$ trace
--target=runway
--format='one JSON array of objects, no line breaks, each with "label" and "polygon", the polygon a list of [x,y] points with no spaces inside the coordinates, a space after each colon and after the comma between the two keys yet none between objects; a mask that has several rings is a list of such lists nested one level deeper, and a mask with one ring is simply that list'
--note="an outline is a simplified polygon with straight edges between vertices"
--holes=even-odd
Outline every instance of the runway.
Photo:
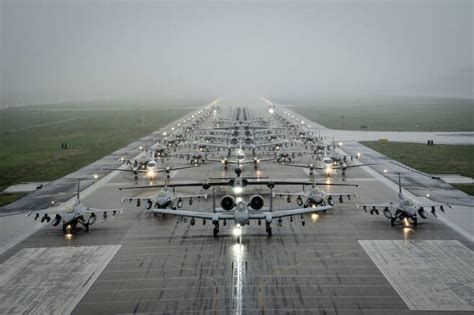
[{"label": "runway", "polygon": [[[303,226],[301,218],[284,219],[281,227],[273,223],[273,237],[267,237],[264,227],[253,222],[243,229],[241,242],[232,235],[232,223],[221,227],[219,237],[213,237],[211,224],[197,220],[195,227],[170,216],[155,216],[127,202],[125,212],[104,222],[99,218],[88,233],[79,230],[70,237],[65,237],[61,229],[47,224],[36,230],[33,218],[24,218],[19,209],[10,208],[1,214],[0,224],[6,226],[14,222],[6,237],[4,228],[0,229],[0,237],[9,248],[0,255],[0,302],[0,314],[15,311],[36,311],[28,307],[34,302],[38,312],[51,304],[50,313],[96,314],[141,313],[173,314],[177,313],[216,314],[381,314],[446,314],[454,311],[458,314],[470,314],[474,311],[473,292],[473,242],[438,219],[430,216],[415,228],[392,227],[383,216],[372,216],[356,208],[354,202],[343,202],[325,214],[306,215]],[[87,183],[88,191],[83,197],[83,204],[99,208],[121,207],[121,197],[151,195],[155,189],[119,191],[118,187],[134,185],[133,176],[125,172],[113,172],[108,175],[102,172],[100,181]],[[348,170],[346,183],[356,184],[360,187],[323,187],[327,190],[338,192],[358,192],[358,202],[382,202],[395,199],[397,194],[388,180],[383,180],[361,167]],[[209,177],[233,176],[232,170],[224,171],[220,164],[206,162],[201,166],[171,173],[172,181],[189,180],[203,180]],[[260,163],[258,175],[283,179],[308,179],[306,169],[285,167],[273,162]],[[20,260],[23,270],[44,270],[21,285],[16,282]],[[84,258],[94,255],[88,266],[74,267],[79,262],[68,260],[68,249],[78,255],[85,250]],[[210,210],[211,200],[200,199],[182,208],[195,210]],[[275,197],[274,204],[276,209],[297,208],[294,198],[289,204],[285,197]],[[53,186],[56,193],[72,193],[74,178],[57,181],[70,184]],[[58,297],[42,301],[32,294],[34,287]],[[56,291],[66,284],[81,297],[79,301],[69,297],[69,293]],[[165,159],[161,165],[187,165],[188,160]],[[28,253],[41,253],[46,260],[19,259]],[[55,282],[46,287],[39,286],[49,274],[55,275]],[[134,156],[137,142],[119,152]],[[425,274],[408,272],[428,262]],[[299,191],[301,187],[283,187],[274,188],[279,191]],[[269,192],[264,186],[250,190],[252,194]],[[243,175],[256,176],[252,166],[245,168]],[[179,193],[196,192],[201,189],[176,189]],[[116,163],[119,153],[103,160]],[[441,196],[447,188],[442,185],[436,188]],[[38,207],[43,205],[39,200],[48,203],[46,198],[36,198]],[[90,174],[92,167],[76,174]],[[55,259],[56,264],[48,266],[47,259]],[[84,283],[93,272],[97,272],[84,287]],[[336,175],[331,182],[343,183]],[[30,230],[22,240],[17,236]],[[25,199],[20,205],[25,205],[33,199]],[[148,181],[140,179],[139,184],[147,185]],[[451,202],[456,205],[456,198],[453,194]],[[393,264],[385,265],[383,259]]]}]

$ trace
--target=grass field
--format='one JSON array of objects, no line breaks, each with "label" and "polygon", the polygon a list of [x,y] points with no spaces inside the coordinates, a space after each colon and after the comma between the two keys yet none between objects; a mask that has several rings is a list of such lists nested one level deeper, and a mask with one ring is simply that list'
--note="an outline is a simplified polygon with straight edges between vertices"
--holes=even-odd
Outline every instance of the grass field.
[{"label": "grass field", "polygon": [[[453,104],[441,105],[437,104],[429,105],[375,105],[371,104],[369,105],[338,105],[304,106],[289,106],[290,109],[312,120],[332,129],[355,130],[390,131],[474,131],[473,119],[474,115],[474,104]],[[361,126],[366,126],[366,128],[361,128]]]},{"label": "grass field", "polygon": [[[389,157],[418,170],[432,174],[459,174],[470,177],[474,177],[474,145],[440,145],[428,146],[424,144],[390,142],[386,143],[372,142],[360,142],[363,144]],[[474,192],[474,185],[462,185],[454,185],[454,186],[472,195]]]},{"label": "grass field", "polygon": [[[163,109],[138,109],[140,110],[106,108],[102,109],[92,108],[80,108],[64,106],[60,108],[53,106],[31,106],[27,107],[4,109],[0,110],[0,191],[13,184],[26,181],[50,181],[61,177],[91,163],[131,142],[160,128],[190,111],[190,107],[180,107]],[[0,196],[0,205],[12,201],[22,195],[4,194]],[[60,147],[63,142],[68,143],[68,149],[64,150]]]}]

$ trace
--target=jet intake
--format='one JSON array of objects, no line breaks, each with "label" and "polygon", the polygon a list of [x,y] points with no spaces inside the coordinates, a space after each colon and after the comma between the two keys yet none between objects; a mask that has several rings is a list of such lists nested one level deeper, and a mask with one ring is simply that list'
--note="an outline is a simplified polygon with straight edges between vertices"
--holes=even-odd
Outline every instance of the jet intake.
[{"label": "jet intake", "polygon": [[259,210],[263,207],[264,203],[264,200],[262,196],[258,195],[253,195],[250,200],[250,204],[249,204],[251,208],[255,210]]},{"label": "jet intake", "polygon": [[223,209],[228,211],[233,209],[235,207],[236,203],[235,198],[229,195],[227,195],[223,197],[221,201],[221,206]]}]

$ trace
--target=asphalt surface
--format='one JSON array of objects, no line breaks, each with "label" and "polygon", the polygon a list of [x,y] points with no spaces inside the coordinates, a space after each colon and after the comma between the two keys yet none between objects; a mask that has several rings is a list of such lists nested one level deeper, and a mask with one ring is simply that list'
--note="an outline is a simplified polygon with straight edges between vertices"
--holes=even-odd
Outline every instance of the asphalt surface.
[{"label": "asphalt surface", "polygon": [[[172,217],[155,216],[134,204],[126,204],[125,212],[104,222],[99,218],[88,233],[80,229],[71,236],[64,236],[60,227],[34,223],[31,217],[24,218],[19,207],[7,209],[0,216],[0,237],[7,240],[2,244],[6,249],[0,256],[0,313],[28,312],[39,313],[46,309],[53,313],[96,314],[128,313],[269,314],[279,313],[332,314],[444,314],[456,311],[456,314],[472,314],[474,307],[472,300],[474,278],[473,261],[473,242],[440,220],[431,216],[421,222],[416,229],[397,225],[392,228],[384,216],[373,216],[357,209],[353,201],[335,205],[331,211],[316,216],[306,215],[304,227],[301,218],[285,219],[281,227],[273,223],[273,237],[267,237],[264,225],[260,226],[255,222],[244,228],[241,240],[232,235],[233,225],[221,226],[219,237],[212,237],[212,223],[198,220],[195,226]],[[157,190],[151,189],[119,191],[118,187],[135,185],[131,173],[113,172],[84,186],[83,204],[99,208],[121,207],[122,196],[151,196]],[[377,166],[369,172],[362,168],[349,169],[345,183],[356,184],[360,187],[322,187],[326,190],[338,192],[358,192],[358,203],[396,200],[397,193],[390,178],[373,175],[381,170]],[[232,170],[224,171],[220,164],[206,162],[203,166],[171,173],[171,181],[202,180],[208,177],[233,176]],[[281,166],[271,161],[259,165],[258,175],[282,179],[308,179],[305,169]],[[37,194],[66,194],[73,193],[76,180],[98,170],[98,165],[106,164],[98,161],[90,168],[58,181]],[[121,154],[139,154],[135,143],[103,160],[115,163]],[[212,202],[204,199],[183,205],[183,209],[209,210]],[[21,207],[41,207],[48,197],[36,198],[21,200]],[[294,198],[289,204],[285,198],[275,197],[275,209],[297,208]],[[452,203],[456,204],[457,196],[441,184],[435,189],[438,194],[448,194]],[[186,165],[187,160],[165,159],[163,165]],[[268,189],[245,188],[247,194],[268,193]],[[299,191],[302,187],[276,187],[276,191]],[[253,167],[247,167],[242,175],[256,176]],[[176,189],[177,193],[197,192],[201,189]],[[470,200],[460,195],[460,204],[464,205]],[[362,161],[369,161],[375,157],[363,154]],[[337,174],[331,181],[335,183],[343,183]],[[430,185],[429,181],[419,181],[416,186]],[[21,275],[29,275],[28,280],[20,283]],[[139,184],[147,184],[148,180],[140,179]],[[297,162],[310,162],[305,157]],[[360,149],[352,146],[347,151]]]}]

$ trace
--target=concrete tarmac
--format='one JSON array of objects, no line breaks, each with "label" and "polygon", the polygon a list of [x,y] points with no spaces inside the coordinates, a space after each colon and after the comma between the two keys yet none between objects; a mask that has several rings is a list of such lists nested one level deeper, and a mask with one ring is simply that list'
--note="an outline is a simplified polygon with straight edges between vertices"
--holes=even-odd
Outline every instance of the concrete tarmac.
[{"label": "concrete tarmac", "polygon": [[[233,223],[221,226],[219,237],[212,237],[212,223],[198,220],[195,226],[171,216],[156,216],[133,203],[127,204],[125,212],[104,222],[100,219],[88,231],[78,230],[71,236],[64,236],[60,227],[45,225],[37,230],[31,217],[20,222],[21,209],[9,209],[1,214],[0,223],[16,222],[18,233],[31,229],[31,234],[18,241],[11,241],[8,249],[1,254],[0,301],[8,301],[8,305],[0,304],[0,314],[16,309],[22,311],[34,300],[37,306],[52,305],[51,298],[39,303],[35,291],[42,290],[58,297],[54,302],[62,307],[51,308],[49,313],[100,314],[133,313],[260,314],[446,314],[454,311],[458,314],[472,314],[474,307],[472,300],[474,268],[467,263],[473,259],[473,242],[432,215],[419,223],[417,228],[391,225],[383,216],[372,216],[356,208],[352,202],[337,203],[327,214],[306,215],[303,227],[301,218],[284,219],[281,227],[273,223],[273,237],[267,237],[264,225],[260,226],[255,222],[244,228],[241,239],[233,237]],[[117,187],[134,186],[133,176],[125,172],[113,172],[92,185],[82,199],[84,204],[99,208],[121,207],[122,196],[147,196],[157,192],[153,189],[119,191]],[[346,183],[359,184],[358,188],[322,186],[329,192],[358,192],[358,203],[396,200],[397,193],[390,184],[362,168],[348,170]],[[282,179],[308,179],[305,169],[281,166],[272,161],[260,164],[258,172],[249,167],[244,170],[243,176],[259,175]],[[202,166],[172,173],[171,181],[202,180],[208,177],[233,176],[232,170],[224,171],[221,164],[207,162]],[[37,277],[31,277],[20,289],[10,290],[7,285],[12,282],[18,269],[14,264],[24,253],[35,253],[56,262],[47,268],[47,259],[26,261],[22,270],[27,273],[39,272]],[[78,255],[90,247],[84,257],[96,251],[103,251],[84,270],[74,264],[65,252],[52,250],[66,247]],[[195,199],[192,205],[184,203],[183,209],[210,211],[211,200]],[[285,197],[275,197],[275,209],[297,208],[295,198],[289,204]],[[60,294],[66,284],[81,296],[79,301]],[[399,272],[389,272],[383,261],[398,262]],[[269,193],[265,187],[248,188],[246,194]],[[422,276],[408,271],[423,265],[430,266]],[[276,187],[278,191],[300,191],[302,187]],[[47,286],[40,286],[48,274],[56,276]],[[168,162],[174,165],[186,165],[186,160],[173,159]],[[177,193],[198,192],[202,189],[177,189]],[[71,192],[71,187],[64,190],[58,189],[54,193]],[[343,183],[336,174],[330,181]],[[297,163],[308,163],[308,158],[302,157]],[[81,272],[88,280],[85,290]],[[140,179],[138,184],[148,184],[148,180]],[[398,275],[406,280],[404,286]],[[432,301],[426,296],[431,291]],[[436,298],[446,303],[435,303]],[[131,147],[130,154],[138,152]],[[390,247],[386,244],[380,241],[390,241]]]}]

